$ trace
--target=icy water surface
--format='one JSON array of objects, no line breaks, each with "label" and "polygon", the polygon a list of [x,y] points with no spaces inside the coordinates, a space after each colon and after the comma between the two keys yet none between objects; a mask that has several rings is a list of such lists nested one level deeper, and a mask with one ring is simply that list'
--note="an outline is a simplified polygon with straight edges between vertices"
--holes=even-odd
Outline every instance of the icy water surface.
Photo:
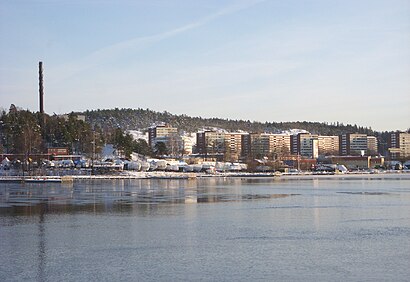
[{"label": "icy water surface", "polygon": [[0,184],[0,281],[207,281],[409,281],[410,273],[410,177],[369,178],[335,178],[286,180],[267,178],[254,179],[216,178],[189,180],[144,180],[82,181],[71,184]]}]

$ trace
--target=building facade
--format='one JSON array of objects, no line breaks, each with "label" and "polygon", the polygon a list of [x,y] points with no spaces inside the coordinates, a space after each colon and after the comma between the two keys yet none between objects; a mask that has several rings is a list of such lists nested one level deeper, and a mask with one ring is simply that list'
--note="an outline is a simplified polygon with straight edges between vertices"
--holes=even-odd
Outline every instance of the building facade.
[{"label": "building facade", "polygon": [[361,156],[360,156],[330,156],[329,159],[332,164],[336,164],[343,165],[350,170],[367,169],[379,167],[384,165],[384,157]]},{"label": "building facade", "polygon": [[194,145],[190,136],[181,136],[183,144],[183,151],[184,155],[188,154],[189,155],[193,153],[193,145]]},{"label": "building facade", "polygon": [[349,155],[353,156],[368,155],[368,137],[366,134],[352,133],[346,133],[348,134],[343,134],[339,136],[339,154],[342,156],[349,156]]},{"label": "building facade", "polygon": [[322,135],[318,136],[318,154],[321,156],[338,155],[339,153],[339,136],[320,136]]},{"label": "building facade", "polygon": [[180,135],[178,135],[178,129],[167,125],[159,125],[148,128],[148,132],[149,144],[153,149],[156,144],[160,142],[164,143],[167,149],[168,154],[175,155],[179,155],[183,153],[184,144],[182,139]]},{"label": "building facade", "polygon": [[406,159],[410,158],[410,133],[399,132],[395,132],[390,134],[389,142],[388,142],[390,158],[393,159]]},{"label": "building facade", "polygon": [[318,135],[313,135],[309,133],[300,133],[296,135],[291,135],[291,152],[293,155],[297,155],[306,158],[318,158],[319,154],[319,150]]},{"label": "building facade", "polygon": [[370,155],[377,155],[378,151],[378,141],[376,137],[374,136],[367,136],[367,154]]},{"label": "building facade", "polygon": [[283,157],[288,156],[290,155],[291,143],[291,136],[288,134],[273,134],[269,135],[269,150],[274,159]]},{"label": "building facade", "polygon": [[242,155],[243,158],[259,158],[266,157],[274,159],[290,155],[291,143],[291,139],[290,135],[286,134],[280,134],[258,133],[243,134],[241,139]]},{"label": "building facade", "polygon": [[225,133],[225,159],[229,161],[238,161],[240,158],[242,154],[242,136],[246,134],[244,133],[239,133],[233,132],[235,133]]},{"label": "building facade", "polygon": [[211,131],[204,131],[202,132],[198,132],[197,135],[197,153],[206,155],[223,154],[225,153],[225,132]]},{"label": "building facade", "polygon": [[260,158],[267,157],[270,153],[270,139],[269,134],[261,133],[251,133],[250,136],[250,152],[252,157],[255,158]]}]

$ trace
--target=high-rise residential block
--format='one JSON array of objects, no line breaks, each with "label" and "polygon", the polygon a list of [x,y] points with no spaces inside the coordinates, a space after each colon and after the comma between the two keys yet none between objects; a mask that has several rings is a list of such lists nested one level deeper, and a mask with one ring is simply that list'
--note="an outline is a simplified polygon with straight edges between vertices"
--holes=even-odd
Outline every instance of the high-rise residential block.
[{"label": "high-rise residential block", "polygon": [[170,126],[168,125],[157,125],[150,127],[148,130],[149,144],[152,148],[159,142],[164,142],[168,149],[170,149],[176,146],[180,147],[181,145],[181,138],[178,134],[178,129]]},{"label": "high-rise residential block", "polygon": [[367,136],[366,134],[352,133],[346,133],[348,134],[343,134],[339,136],[339,151],[340,155],[345,156],[350,155],[354,156],[363,155],[369,155],[377,153],[377,141],[376,137],[372,136]]},{"label": "high-rise residential block", "polygon": [[327,136],[319,135],[318,138],[318,151],[320,156],[324,156],[337,155],[339,154],[339,136]]},{"label": "high-rise residential block", "polygon": [[290,141],[290,135],[286,134],[255,133],[251,133],[242,136],[242,156],[245,158],[255,158],[268,157],[273,159],[289,155],[291,146]]},{"label": "high-rise residential block", "polygon": [[296,135],[291,135],[291,151],[293,155],[296,155],[301,156],[307,158],[318,158],[319,153],[318,146],[318,135],[313,135],[309,133],[299,133]]},{"label": "high-rise residential block", "polygon": [[391,158],[394,159],[398,159],[403,158],[405,159],[410,158],[410,133],[399,132],[395,132],[390,134],[389,143],[389,153]]}]

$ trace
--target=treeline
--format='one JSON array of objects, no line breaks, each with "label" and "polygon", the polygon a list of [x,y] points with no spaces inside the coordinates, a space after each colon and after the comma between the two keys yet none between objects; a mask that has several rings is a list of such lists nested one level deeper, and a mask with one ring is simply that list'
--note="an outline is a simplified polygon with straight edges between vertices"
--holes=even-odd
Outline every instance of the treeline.
[{"label": "treeline", "polygon": [[331,123],[309,122],[305,121],[299,122],[259,122],[247,120],[237,120],[214,118],[190,117],[186,115],[175,115],[166,111],[162,112],[158,112],[147,109],[116,109],[108,109],[87,111],[83,113],[90,122],[92,124],[100,126],[120,127],[124,130],[141,129],[149,128],[153,123],[162,122],[167,123],[185,132],[196,132],[200,129],[213,127],[220,128],[230,131],[265,132],[277,133],[286,130],[295,129],[304,129],[314,134],[329,135],[339,135],[345,133],[364,133],[370,135],[377,134],[371,128],[354,125],[339,123],[340,122]]},{"label": "treeline", "polygon": [[79,154],[92,157],[101,152],[102,145],[106,143],[114,144],[114,147],[124,152],[127,157],[132,151],[147,155],[151,155],[150,148],[145,140],[133,140],[132,136],[119,127],[110,126],[99,124],[91,124],[80,119],[78,119],[76,114],[72,113],[63,117],[55,115],[51,116],[46,114],[35,113],[18,108],[12,105],[7,113],[5,110],[0,111],[0,153],[5,154],[15,154],[27,157],[36,155],[38,156],[47,153],[47,148],[60,147],[68,148],[71,154]]},{"label": "treeline", "polygon": [[0,134],[1,138],[0,143],[0,151],[3,153],[29,155],[46,153],[48,147],[68,147],[71,153],[80,153],[90,155],[101,147],[103,135],[99,127],[92,129],[90,124],[77,119],[76,115],[72,114],[65,118],[56,115],[50,116],[46,114],[34,113],[27,110],[20,109],[12,105],[8,113],[3,110],[0,114]]},{"label": "treeline", "polygon": [[112,135],[111,142],[117,150],[121,151],[127,158],[130,157],[131,153],[135,152],[145,156],[151,156],[154,154],[152,150],[148,144],[146,140],[142,139],[134,140],[132,136],[128,133],[124,132],[121,128],[116,128]]}]

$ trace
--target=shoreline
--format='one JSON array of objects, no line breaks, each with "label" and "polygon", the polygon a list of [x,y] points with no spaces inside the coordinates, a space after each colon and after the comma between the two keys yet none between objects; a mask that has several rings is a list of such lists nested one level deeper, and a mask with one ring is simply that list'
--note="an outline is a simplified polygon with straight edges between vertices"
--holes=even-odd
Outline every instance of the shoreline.
[{"label": "shoreline", "polygon": [[133,172],[127,171],[126,173],[116,174],[92,175],[76,175],[54,176],[43,176],[39,175],[35,176],[0,176],[0,183],[20,182],[35,183],[49,183],[53,182],[58,183],[64,183],[85,180],[115,180],[162,179],[190,180],[212,178],[242,178],[246,179],[255,178],[269,178],[281,180],[301,180],[324,179],[358,179],[362,178],[371,179],[410,179],[410,171],[395,171],[372,173],[361,173],[319,174],[308,173],[292,174],[266,173],[219,173],[215,174],[195,173],[169,172]]}]

